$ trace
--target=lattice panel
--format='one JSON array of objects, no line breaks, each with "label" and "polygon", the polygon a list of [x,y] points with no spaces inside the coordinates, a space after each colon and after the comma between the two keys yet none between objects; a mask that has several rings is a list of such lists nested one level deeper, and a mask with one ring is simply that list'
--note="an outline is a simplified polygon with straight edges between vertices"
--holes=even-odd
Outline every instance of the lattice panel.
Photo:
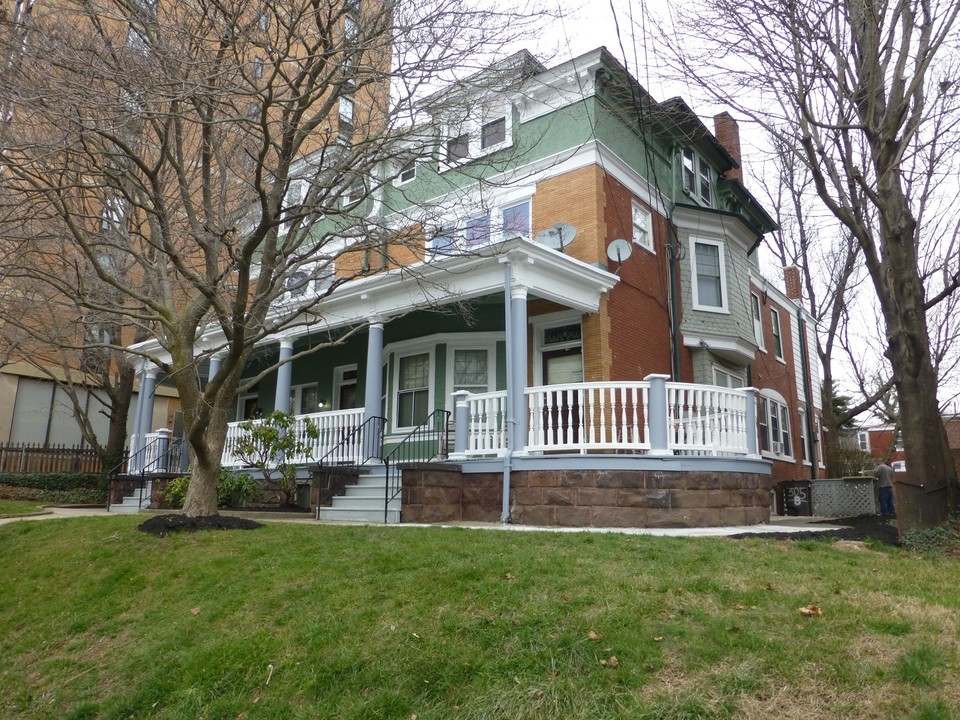
[{"label": "lattice panel", "polygon": [[870,478],[849,478],[847,479],[836,479],[816,480],[811,483],[812,489],[811,498],[813,515],[825,517],[846,517],[878,513],[874,485],[874,480]]}]

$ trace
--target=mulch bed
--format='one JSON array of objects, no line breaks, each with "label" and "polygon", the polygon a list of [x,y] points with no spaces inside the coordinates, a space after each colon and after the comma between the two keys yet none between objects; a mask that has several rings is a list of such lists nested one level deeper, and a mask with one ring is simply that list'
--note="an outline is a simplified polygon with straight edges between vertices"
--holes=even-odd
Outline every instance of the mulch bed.
[{"label": "mulch bed", "polygon": [[895,519],[883,518],[873,515],[865,515],[853,517],[839,518],[821,521],[812,525],[821,524],[845,526],[839,530],[812,531],[802,532],[776,532],[757,534],[742,534],[729,536],[736,539],[755,538],[786,540],[819,539],[832,540],[845,540],[860,541],[873,540],[892,546],[899,546],[898,531]]},{"label": "mulch bed", "polygon": [[193,532],[203,530],[252,530],[262,527],[262,524],[246,518],[218,515],[194,517],[190,517],[180,514],[156,515],[141,524],[136,528],[142,532],[154,534],[161,537],[174,532]]}]

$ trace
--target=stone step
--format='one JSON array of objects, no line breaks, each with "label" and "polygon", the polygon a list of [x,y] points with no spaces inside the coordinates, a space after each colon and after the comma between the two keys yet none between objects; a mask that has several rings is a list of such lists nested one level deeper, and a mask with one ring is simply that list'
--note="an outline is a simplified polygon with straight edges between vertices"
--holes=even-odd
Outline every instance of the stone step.
[{"label": "stone step", "polygon": [[[384,520],[384,511],[381,503],[379,510],[365,509],[345,509],[321,508],[318,520],[328,522],[343,522],[383,524]],[[399,523],[400,511],[391,509],[387,513],[387,523]]]}]

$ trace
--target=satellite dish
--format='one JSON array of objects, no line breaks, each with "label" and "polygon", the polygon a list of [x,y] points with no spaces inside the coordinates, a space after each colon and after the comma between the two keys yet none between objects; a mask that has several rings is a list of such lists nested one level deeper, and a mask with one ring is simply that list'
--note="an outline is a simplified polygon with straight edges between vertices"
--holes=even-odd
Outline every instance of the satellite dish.
[{"label": "satellite dish", "polygon": [[577,232],[575,228],[568,224],[561,223],[554,226],[547,228],[536,235],[535,242],[560,252],[575,239]]},{"label": "satellite dish", "polygon": [[613,262],[621,264],[630,257],[632,250],[632,244],[626,240],[622,239],[614,239],[608,246],[606,252],[607,257]]}]

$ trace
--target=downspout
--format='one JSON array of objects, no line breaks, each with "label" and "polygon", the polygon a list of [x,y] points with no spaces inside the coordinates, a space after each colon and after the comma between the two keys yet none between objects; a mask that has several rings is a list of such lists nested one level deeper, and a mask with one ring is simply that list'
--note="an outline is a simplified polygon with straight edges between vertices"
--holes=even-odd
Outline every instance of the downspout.
[{"label": "downspout", "polygon": [[672,378],[673,382],[681,382],[680,373],[679,328],[678,323],[679,307],[676,260],[676,248],[674,242],[678,235],[676,231],[672,220],[675,203],[671,203],[667,215],[670,238],[667,246],[669,281],[669,313],[671,346]]},{"label": "downspout", "polygon": [[507,445],[504,455],[501,522],[505,524],[510,523],[510,490],[512,463],[512,453],[515,445],[516,425],[516,419],[513,413],[513,393],[515,389],[515,380],[512,366],[513,348],[511,339],[512,333],[512,296],[511,263],[508,257],[502,260],[504,267],[505,317],[505,333],[507,416],[506,420],[507,434]]},{"label": "downspout", "polygon": [[815,410],[812,399],[809,376],[808,346],[806,332],[806,324],[802,317],[802,308],[798,307],[797,312],[798,327],[800,333],[801,369],[802,373],[804,397],[807,408],[804,419],[807,426],[807,435],[809,439],[811,468],[811,479],[817,479],[817,454],[816,449],[817,439],[814,433],[813,415]]}]

